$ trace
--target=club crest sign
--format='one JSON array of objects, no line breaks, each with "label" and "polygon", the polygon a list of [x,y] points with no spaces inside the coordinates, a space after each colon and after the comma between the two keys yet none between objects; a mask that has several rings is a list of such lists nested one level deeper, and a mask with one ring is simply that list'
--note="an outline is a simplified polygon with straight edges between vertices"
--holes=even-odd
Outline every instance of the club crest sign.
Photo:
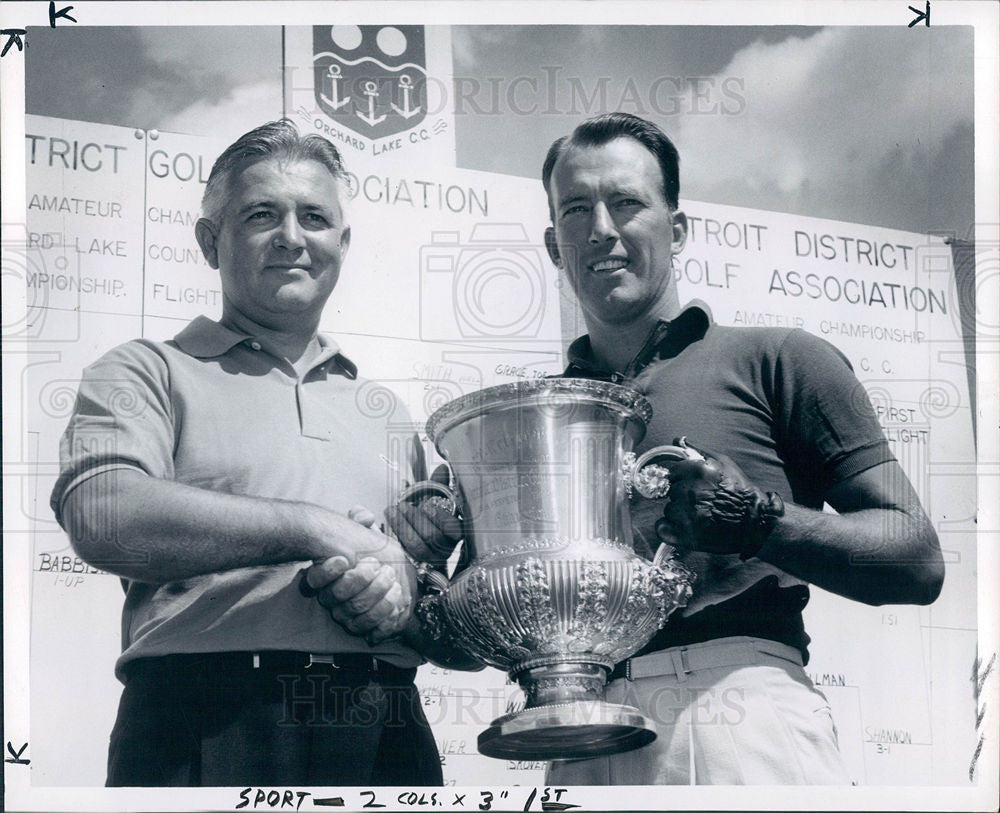
[{"label": "club crest sign", "polygon": [[313,60],[315,101],[318,107],[338,125],[366,138],[374,140],[396,135],[421,125],[427,114],[427,74],[424,26],[341,25],[343,26],[313,26]]}]

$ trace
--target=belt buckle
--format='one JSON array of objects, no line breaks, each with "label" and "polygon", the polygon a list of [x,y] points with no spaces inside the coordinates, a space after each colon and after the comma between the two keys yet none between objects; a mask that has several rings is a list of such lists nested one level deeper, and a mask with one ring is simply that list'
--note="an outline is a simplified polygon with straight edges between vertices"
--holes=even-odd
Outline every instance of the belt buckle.
[{"label": "belt buckle", "polygon": [[314,664],[324,664],[336,669],[342,668],[336,664],[335,655],[319,655],[310,653],[308,656],[309,660],[305,667],[307,669],[311,668]]},{"label": "belt buckle", "polygon": [[[345,667],[337,663],[337,654],[332,654],[326,655],[309,653],[309,660],[305,668],[310,668],[315,664],[321,664],[326,665],[334,669],[341,669]],[[367,657],[368,663],[368,671],[375,673],[379,673],[379,660],[373,657],[361,655],[361,657]]]}]

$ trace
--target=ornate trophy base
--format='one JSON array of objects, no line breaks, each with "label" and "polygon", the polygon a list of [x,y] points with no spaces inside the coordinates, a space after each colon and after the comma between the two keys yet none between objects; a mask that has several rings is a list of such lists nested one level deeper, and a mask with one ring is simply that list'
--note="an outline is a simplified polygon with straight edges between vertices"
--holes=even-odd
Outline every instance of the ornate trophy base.
[{"label": "ornate trophy base", "polygon": [[497,718],[478,738],[478,750],[484,755],[498,758],[540,760],[585,758],[624,752],[644,746],[656,739],[656,733],[647,719],[635,707],[609,702],[603,699],[605,684],[612,665],[591,653],[534,658],[520,664],[511,674],[520,685],[525,695],[526,707]]},{"label": "ornate trophy base", "polygon": [[591,700],[530,708],[497,718],[478,738],[478,750],[486,756],[509,759],[526,760],[575,759],[620,753],[644,746],[656,739],[656,734],[648,720],[635,708],[599,700]]}]

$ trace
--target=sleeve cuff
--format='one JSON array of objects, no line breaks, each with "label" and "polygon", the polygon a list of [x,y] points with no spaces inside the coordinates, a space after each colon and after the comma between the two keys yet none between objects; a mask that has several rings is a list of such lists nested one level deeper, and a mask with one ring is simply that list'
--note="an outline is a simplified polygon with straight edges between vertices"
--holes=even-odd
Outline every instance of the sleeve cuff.
[{"label": "sleeve cuff", "polygon": [[890,462],[896,459],[889,447],[888,441],[884,438],[843,455],[832,464],[828,471],[828,487],[831,487],[861,472],[886,462]]},{"label": "sleeve cuff", "polygon": [[57,502],[53,506],[57,522],[65,529],[63,522],[63,510],[65,502],[70,493],[81,484],[94,476],[118,469],[127,469],[137,471],[144,475],[149,475],[142,467],[129,461],[115,461],[95,466],[79,473],[66,484]]}]

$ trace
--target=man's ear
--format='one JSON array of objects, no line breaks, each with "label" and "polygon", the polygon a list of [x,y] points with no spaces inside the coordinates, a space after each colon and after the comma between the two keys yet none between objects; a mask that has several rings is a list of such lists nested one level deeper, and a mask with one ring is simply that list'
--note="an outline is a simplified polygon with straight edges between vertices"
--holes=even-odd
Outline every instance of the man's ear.
[{"label": "man's ear", "polygon": [[217,242],[218,230],[215,224],[206,218],[200,218],[197,222],[195,228],[196,238],[206,260],[212,269],[219,269],[218,256],[218,249]]},{"label": "man's ear", "polygon": [[340,242],[341,264],[346,256],[350,246],[351,230],[350,226],[345,226],[341,231]]},{"label": "man's ear", "polygon": [[546,249],[553,263],[558,267],[562,267],[562,260],[558,248],[554,228],[550,226],[544,231],[544,240]]},{"label": "man's ear", "polygon": [[684,248],[688,234],[688,220],[686,214],[679,210],[673,213],[672,220],[672,253],[677,254]]}]

